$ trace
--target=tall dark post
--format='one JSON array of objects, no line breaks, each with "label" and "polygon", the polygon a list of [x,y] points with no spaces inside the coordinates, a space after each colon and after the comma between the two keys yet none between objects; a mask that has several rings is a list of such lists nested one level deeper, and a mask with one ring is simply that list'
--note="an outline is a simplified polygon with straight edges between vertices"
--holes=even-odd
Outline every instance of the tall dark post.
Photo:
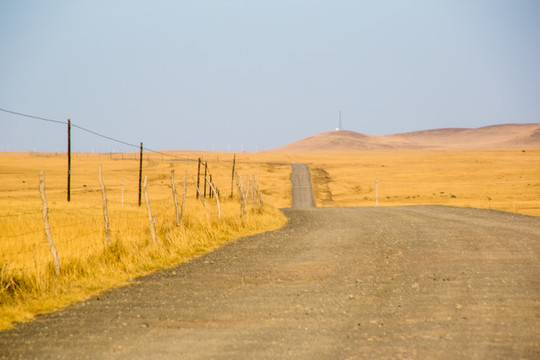
[{"label": "tall dark post", "polygon": [[208,164],[209,163],[205,162],[205,166],[204,181],[204,198],[206,198],[207,182],[207,172]]},{"label": "tall dark post", "polygon": [[142,180],[142,174],[143,156],[143,144],[141,141],[140,146],[140,153],[139,180],[138,202],[138,205],[141,206],[141,198]]},{"label": "tall dark post", "polygon": [[232,171],[231,188],[231,193],[230,197],[233,198],[233,188],[234,184],[235,168],[235,164],[236,154],[234,154],[233,161]]},{"label": "tall dark post", "polygon": [[70,202],[71,172],[71,121],[72,120],[68,119],[68,146],[67,150],[68,162],[67,186],[67,201]]},{"label": "tall dark post", "polygon": [[[200,189],[200,182],[201,162],[201,158],[199,158],[198,161],[198,167],[197,184],[197,188]],[[199,198],[199,191],[197,191],[196,198]]]}]

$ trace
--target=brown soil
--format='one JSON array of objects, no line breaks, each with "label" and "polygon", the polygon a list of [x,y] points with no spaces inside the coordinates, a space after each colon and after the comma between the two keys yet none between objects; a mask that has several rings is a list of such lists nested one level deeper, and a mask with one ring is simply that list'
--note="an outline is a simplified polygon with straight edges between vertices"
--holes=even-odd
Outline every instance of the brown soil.
[{"label": "brown soil", "polygon": [[195,260],[139,279],[131,285],[116,289],[0,334],[0,358],[85,359],[400,359],[539,359],[540,354],[540,219],[495,211],[431,206],[410,207],[292,209],[284,210],[291,222],[281,230],[244,238]]}]

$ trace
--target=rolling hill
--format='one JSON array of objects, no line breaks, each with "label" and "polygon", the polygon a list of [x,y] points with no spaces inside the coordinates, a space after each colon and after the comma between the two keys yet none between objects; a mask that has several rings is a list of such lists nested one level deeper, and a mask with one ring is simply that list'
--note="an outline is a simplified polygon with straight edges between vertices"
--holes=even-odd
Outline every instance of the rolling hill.
[{"label": "rolling hill", "polygon": [[512,124],[496,125],[478,128],[447,128],[378,136],[364,134],[348,130],[335,130],[311,136],[285,146],[270,150],[277,152],[322,151],[345,150],[405,149],[475,149],[498,148],[521,148],[540,147],[540,122],[530,124]]}]

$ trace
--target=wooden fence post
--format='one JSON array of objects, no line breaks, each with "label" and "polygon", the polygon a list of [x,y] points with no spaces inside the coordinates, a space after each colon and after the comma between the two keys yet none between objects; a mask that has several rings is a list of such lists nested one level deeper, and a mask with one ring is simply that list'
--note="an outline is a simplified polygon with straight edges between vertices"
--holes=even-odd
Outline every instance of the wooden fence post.
[{"label": "wooden fence post", "polygon": [[37,282],[36,283],[38,287],[38,290],[41,290],[41,286],[42,282],[41,281],[40,270],[38,264],[37,256],[36,251],[37,244],[35,242],[32,247],[33,256],[34,264],[36,271],[36,278]]},{"label": "wooden fence post", "polygon": [[41,171],[40,176],[40,191],[43,207],[43,217],[45,232],[48,242],[50,251],[52,256],[56,274],[58,277],[60,274],[60,264],[58,255],[53,239],[48,217],[48,205],[45,193],[45,180],[44,173],[45,172]]},{"label": "wooden fence post", "polygon": [[150,231],[153,242],[156,245],[157,241],[155,230],[155,226],[156,218],[153,218],[152,215],[149,199],[147,188],[147,175],[145,175],[143,189],[144,189],[145,199],[146,202],[148,215],[149,219]]},{"label": "wooden fence post", "polygon": [[244,197],[244,202],[245,202],[244,206],[247,211],[247,206],[249,201],[250,191],[250,178],[248,174],[246,177],[246,185]]},{"label": "wooden fence post", "polygon": [[242,218],[245,214],[245,209],[246,205],[245,198],[245,194],[243,188],[242,179],[240,175],[238,173],[237,176],[237,183],[239,196],[241,212],[241,216]]},{"label": "wooden fence post", "polygon": [[211,217],[211,214],[206,205],[204,198],[200,193],[199,185],[198,187],[196,180],[195,182],[195,178],[192,179],[195,185],[198,194],[202,204],[207,214],[207,216]]},{"label": "wooden fence post", "polygon": [[181,214],[180,217],[182,221],[184,216],[185,211],[185,207],[187,190],[187,170],[185,170],[185,173],[183,182],[184,190],[182,200]]},{"label": "wooden fence post", "polygon": [[111,242],[111,238],[109,226],[109,221],[107,207],[107,203],[106,190],[102,177],[102,167],[100,164],[99,169],[99,179],[101,187],[102,193],[103,202],[104,224],[104,229],[106,237],[106,243],[107,247],[109,247]]},{"label": "wooden fence post", "polygon": [[[201,163],[201,159],[199,156],[198,161],[198,172],[196,184],[197,189],[198,189],[200,185],[200,181]],[[198,190],[196,195],[197,199],[200,195]]]},{"label": "wooden fence post", "polygon": [[204,181],[204,196],[206,199],[207,191],[207,177],[208,167],[208,163],[206,160],[205,164]]},{"label": "wooden fence post", "polygon": [[[207,177],[207,182],[208,182],[210,186],[212,186],[213,178],[211,174],[209,176],[209,180]],[[211,199],[213,196],[213,192],[209,191],[209,198]]]},{"label": "wooden fence post", "polygon": [[249,190],[249,198],[252,203],[253,209],[255,212],[256,208],[254,192],[254,176],[248,176],[249,182],[248,180]]},{"label": "wooden fence post", "polygon": [[233,198],[234,179],[235,177],[235,170],[236,154],[234,154],[233,161],[232,171],[231,184],[231,191],[230,198]]},{"label": "wooden fence post", "polygon": [[178,206],[177,196],[175,183],[174,178],[174,174],[175,170],[173,169],[171,169],[171,180],[173,197],[175,209],[176,221],[176,225],[179,226],[180,224],[180,216]]},{"label": "wooden fence post", "polygon": [[218,212],[218,218],[221,218],[221,210],[220,206],[219,197],[216,190],[211,181],[209,181],[209,184],[210,188],[213,192],[217,202]]},{"label": "wooden fence post", "polygon": [[259,209],[262,213],[263,211],[263,202],[262,197],[260,192],[259,183],[259,175],[257,172],[256,183],[256,193],[258,197],[258,203]]}]

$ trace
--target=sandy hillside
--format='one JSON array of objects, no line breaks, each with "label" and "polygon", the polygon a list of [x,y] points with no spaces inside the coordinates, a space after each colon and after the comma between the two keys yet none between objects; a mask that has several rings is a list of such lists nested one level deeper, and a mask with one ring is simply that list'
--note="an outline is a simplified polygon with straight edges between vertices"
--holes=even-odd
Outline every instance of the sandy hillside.
[{"label": "sandy hillside", "polygon": [[540,122],[531,124],[507,124],[490,126],[472,129],[466,128],[450,128],[420,131],[390,135],[378,136],[369,135],[347,130],[331,131],[315,135],[285,146],[271,150],[284,152],[297,151],[344,150],[393,149],[464,149],[487,148],[517,148],[540,147]]}]

